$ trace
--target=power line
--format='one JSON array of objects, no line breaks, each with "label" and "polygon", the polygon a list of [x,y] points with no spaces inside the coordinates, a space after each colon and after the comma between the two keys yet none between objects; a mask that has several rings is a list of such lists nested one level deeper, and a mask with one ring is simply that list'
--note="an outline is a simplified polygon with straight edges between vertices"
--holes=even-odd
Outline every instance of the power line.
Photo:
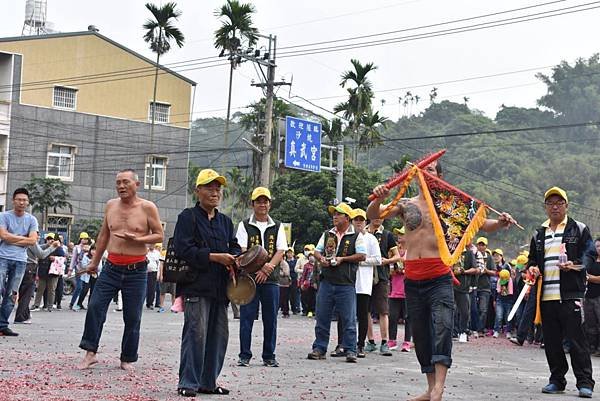
[{"label": "power line", "polygon": [[[353,43],[345,45],[331,46],[280,53],[279,57],[284,58],[295,57],[313,54],[328,53],[357,49],[357,48],[370,47],[411,41],[449,35],[480,30],[526,22],[586,11],[599,8],[600,6],[595,6],[567,11],[569,9],[597,3],[599,2],[586,3],[588,4],[574,6],[565,8],[515,17],[483,23],[431,32],[381,40]],[[543,14],[555,13],[548,15]]]},{"label": "power line", "polygon": [[431,24],[423,25],[384,32],[372,34],[355,36],[351,37],[331,40],[281,47],[280,50],[282,50],[319,45],[325,44],[336,43],[360,39],[382,36],[411,31],[418,30],[463,22],[504,14],[535,8],[557,3],[565,2],[567,0],[560,0],[556,1],[553,1],[512,9],[470,17],[452,20]]},{"label": "power line", "polygon": [[[600,2],[591,2],[578,5],[504,19],[439,31],[427,32],[421,34],[387,39],[372,42],[353,43],[339,46],[300,50],[280,53],[280,57],[294,57],[302,55],[327,52],[325,50],[339,51],[374,45],[381,45],[438,36],[449,34],[466,32],[472,30],[505,25],[509,23],[525,22],[537,19],[563,15],[575,12],[584,11],[600,7],[592,7],[578,10],[572,10]],[[539,7],[565,1],[561,0],[524,7],[456,20],[393,31],[355,37],[338,39],[330,41],[309,43],[301,45],[289,46],[285,48],[307,47],[321,44],[342,42],[362,38],[388,35],[395,32],[403,32],[451,24],[458,22],[476,19]],[[217,64],[201,67],[177,70],[179,72],[229,65],[229,62],[218,63],[218,58],[212,61],[216,57],[212,56],[204,58],[176,62],[185,68],[187,61],[189,65],[213,63]],[[128,69],[89,75],[102,78],[117,74],[144,72],[144,69]],[[117,81],[152,76],[153,74],[113,79]],[[89,84],[110,82],[113,80],[101,80],[92,82],[83,82],[79,84]],[[85,78],[85,76],[67,77],[61,80],[78,79]],[[156,66],[144,67],[149,71],[154,70]],[[538,16],[538,18],[523,19],[532,16]],[[163,70],[158,74],[171,73]],[[188,62],[202,60],[194,64]],[[47,88],[35,88],[34,90],[45,89]],[[21,86],[25,86],[29,83],[25,82]],[[573,11],[559,13],[567,10]],[[53,80],[44,82],[57,82]],[[27,88],[22,90],[33,90]],[[545,14],[555,13],[550,15]]]}]

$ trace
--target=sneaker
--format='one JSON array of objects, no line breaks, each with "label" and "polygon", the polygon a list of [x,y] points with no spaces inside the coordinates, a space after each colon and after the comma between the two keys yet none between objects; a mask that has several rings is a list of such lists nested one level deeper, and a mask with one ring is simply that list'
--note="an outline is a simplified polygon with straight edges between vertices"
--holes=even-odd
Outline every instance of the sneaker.
[{"label": "sneaker", "polygon": [[497,338],[499,337],[499,333],[498,331],[494,331],[492,336],[494,337],[492,338]]},{"label": "sneaker", "polygon": [[71,308],[73,311],[77,311],[81,310],[81,307],[79,305],[75,305]]},{"label": "sneaker", "polygon": [[326,355],[319,350],[315,348],[308,354],[307,359],[314,360],[321,360],[326,359]]},{"label": "sneaker", "polygon": [[159,310],[158,308],[157,313],[164,313],[165,311],[163,307],[159,307]]},{"label": "sneaker", "polygon": [[346,356],[346,362],[351,363],[356,363],[357,361],[357,356],[356,354],[352,352],[348,352]]},{"label": "sneaker", "polygon": [[542,388],[542,393],[549,394],[560,394],[564,393],[564,389],[559,388],[558,385],[557,385],[553,383],[550,383],[548,384]]},{"label": "sneaker", "polygon": [[[486,336],[488,336],[488,337],[493,335],[494,331],[491,329],[490,328],[487,332]],[[483,338],[483,335],[482,336]]]},{"label": "sneaker", "polygon": [[30,308],[30,312],[35,312],[40,311],[40,310],[39,306],[32,306],[34,307]]},{"label": "sneaker", "polygon": [[31,319],[27,319],[29,320],[21,321],[16,321],[15,319],[14,323],[17,324],[32,324],[32,323]]},{"label": "sneaker", "polygon": [[459,338],[459,343],[467,343],[468,339],[467,338],[467,334],[465,333],[460,333]]},{"label": "sneaker", "polygon": [[54,307],[58,310],[62,310],[62,309],[61,305],[57,305]]},{"label": "sneaker", "polygon": [[593,391],[591,388],[583,387],[579,389],[579,394],[577,395],[581,398],[592,398],[593,392]]},{"label": "sneaker", "polygon": [[279,367],[279,365],[276,359],[270,359],[268,360],[263,360],[263,366],[270,367]]},{"label": "sneaker", "polygon": [[308,312],[306,316],[309,318],[312,318],[314,316],[313,312]]},{"label": "sneaker", "polygon": [[508,332],[507,334],[506,332],[506,337],[509,341],[512,337],[512,333]]},{"label": "sneaker", "polygon": [[365,352],[364,351],[364,347],[358,347],[357,350],[357,357],[360,358],[365,358],[366,356]]},{"label": "sneaker", "polygon": [[7,327],[5,328],[0,330],[0,336],[10,336],[14,337],[19,335],[19,334],[11,330],[11,329]]},{"label": "sneaker", "polygon": [[52,307],[50,307],[45,310],[48,312],[52,312]]},{"label": "sneaker", "polygon": [[245,358],[239,358],[238,363],[237,361],[237,366],[244,367],[248,367],[250,364],[250,360]]},{"label": "sneaker", "polygon": [[473,331],[473,338],[475,338],[475,339],[479,338],[479,334],[476,330],[474,333]]},{"label": "sneaker", "polygon": [[385,356],[392,356],[392,353],[387,343],[387,342],[381,344],[379,352],[380,352],[380,355]]},{"label": "sneaker", "polygon": [[514,344],[519,346],[523,346],[523,342],[521,341],[516,337],[513,337],[509,339],[510,342]]},{"label": "sneaker", "polygon": [[401,352],[410,352],[411,347],[411,343],[406,341],[402,343]]},{"label": "sneaker", "polygon": [[330,356],[333,357],[341,357],[346,356],[346,352],[342,349],[340,345],[339,345],[337,346],[336,346],[335,350],[330,353]]},{"label": "sneaker", "polygon": [[396,350],[398,347],[397,342],[394,340],[389,340],[388,343],[389,349],[392,350]]},{"label": "sneaker", "polygon": [[88,309],[84,306],[83,305],[79,305],[80,310],[86,310]]},{"label": "sneaker", "polygon": [[376,344],[369,342],[368,342],[365,347],[364,350],[368,353],[373,352],[377,350],[377,348]]}]

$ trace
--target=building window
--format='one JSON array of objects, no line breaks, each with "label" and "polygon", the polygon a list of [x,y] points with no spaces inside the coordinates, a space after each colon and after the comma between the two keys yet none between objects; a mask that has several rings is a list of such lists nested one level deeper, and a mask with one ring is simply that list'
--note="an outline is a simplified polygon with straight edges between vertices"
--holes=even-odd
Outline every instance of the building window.
[{"label": "building window", "polygon": [[73,180],[74,160],[75,152],[76,148],[73,146],[58,144],[52,144],[48,152],[47,161],[47,177],[52,178],[58,178],[64,180]]},{"label": "building window", "polygon": [[158,156],[151,156],[146,164],[145,169],[145,188],[149,189],[151,184],[151,190],[166,190],[166,178],[167,158]]},{"label": "building window", "polygon": [[157,123],[169,123],[170,105],[168,104],[156,102],[157,103],[150,102],[148,120],[152,123],[152,115],[155,104],[156,110],[154,120]]},{"label": "building window", "polygon": [[77,90],[72,88],[56,86],[54,87],[53,102],[53,107],[74,110],[76,109],[76,100]]}]

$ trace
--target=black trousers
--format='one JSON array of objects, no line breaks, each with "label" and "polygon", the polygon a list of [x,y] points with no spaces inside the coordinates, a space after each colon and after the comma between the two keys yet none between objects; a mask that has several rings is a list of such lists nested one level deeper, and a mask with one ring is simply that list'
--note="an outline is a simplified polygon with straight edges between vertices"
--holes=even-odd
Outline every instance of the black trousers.
[{"label": "black trousers", "polygon": [[[58,281],[55,294],[55,304],[60,307],[64,293],[64,283],[63,276],[59,275]],[[52,304],[47,306],[52,307]]]},{"label": "black trousers", "polygon": [[35,283],[36,269],[30,269],[30,265],[28,264],[19,289],[18,301],[18,305],[15,314],[15,322],[22,322],[30,319],[31,315],[30,314],[29,306],[30,302],[35,290]]},{"label": "black trousers", "polygon": [[154,304],[156,291],[155,290],[156,285],[157,281],[157,273],[159,272],[148,272],[147,279],[147,285],[146,306],[149,308],[153,306]]},{"label": "black trousers", "polygon": [[454,290],[454,297],[456,308],[456,312],[457,317],[455,319],[456,326],[455,328],[456,334],[466,333],[470,317],[470,298],[469,293],[464,293]]},{"label": "black trousers", "polygon": [[563,340],[568,339],[571,345],[570,350],[571,363],[576,380],[577,388],[587,387],[593,389],[594,383],[592,376],[592,367],[588,343],[582,325],[582,305],[580,300],[565,300],[561,301],[541,301],[542,326],[544,334],[545,352],[551,374],[548,382],[556,384],[559,388],[564,389],[567,383],[565,376],[568,370],[568,365],[563,348]]},{"label": "black trousers", "polygon": [[404,321],[404,342],[410,342],[411,336],[410,322],[407,316],[406,298],[389,298],[389,307],[390,311],[389,318],[389,339],[392,340],[397,341],[398,321],[401,317]]}]

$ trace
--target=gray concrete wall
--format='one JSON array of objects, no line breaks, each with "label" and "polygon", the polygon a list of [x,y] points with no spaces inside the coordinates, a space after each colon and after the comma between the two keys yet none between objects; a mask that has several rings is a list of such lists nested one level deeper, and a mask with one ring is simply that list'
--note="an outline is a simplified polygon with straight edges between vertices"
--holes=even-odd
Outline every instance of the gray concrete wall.
[{"label": "gray concrete wall", "polygon": [[[9,158],[8,193],[29,181],[32,176],[46,177],[47,150],[53,142],[77,146],[73,180],[70,184],[70,200],[74,211],[60,210],[57,213],[72,214],[77,219],[101,218],[104,205],[108,199],[116,197],[115,178],[117,171],[130,167],[137,171],[143,186],[145,155],[149,153],[151,124],[24,105],[13,104],[11,122]],[[153,190],[150,198],[158,205],[162,221],[166,221],[166,237],[172,235],[177,216],[186,205],[187,161],[188,130],[164,125],[156,125],[154,133],[154,153],[168,157],[166,187],[164,191]],[[140,188],[139,193],[141,197],[149,199],[148,190]]]}]

